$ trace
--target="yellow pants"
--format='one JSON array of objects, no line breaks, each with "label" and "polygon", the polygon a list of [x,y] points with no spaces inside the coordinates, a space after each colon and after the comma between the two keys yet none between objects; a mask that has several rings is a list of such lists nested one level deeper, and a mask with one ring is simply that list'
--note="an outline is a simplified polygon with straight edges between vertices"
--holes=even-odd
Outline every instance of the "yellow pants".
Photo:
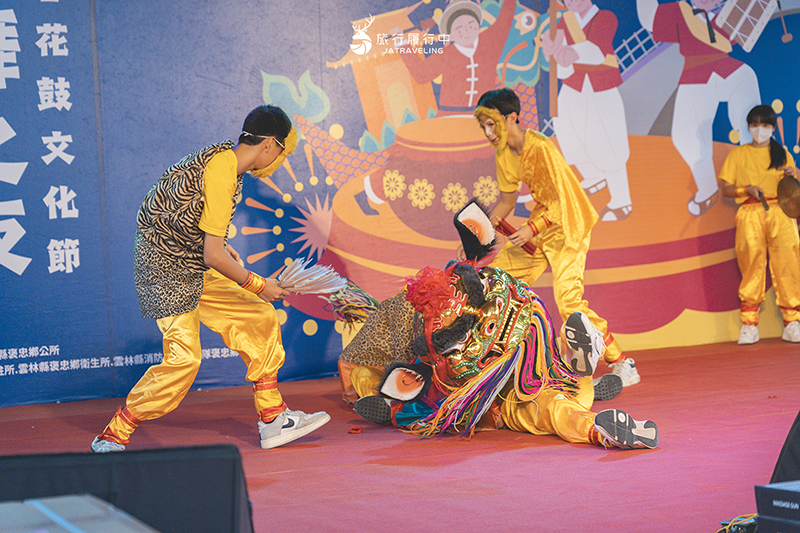
[{"label": "yellow pants", "polygon": [[281,339],[280,323],[274,307],[215,271],[211,269],[205,273],[203,293],[198,307],[189,313],[157,320],[157,324],[163,335],[163,362],[149,368],[128,395],[125,409],[118,412],[104,431],[103,438],[126,444],[131,434],[141,421],[158,418],[175,409],[186,395],[195,379],[202,359],[199,332],[201,323],[222,336],[227,347],[238,352],[247,366],[246,380],[253,383],[256,410],[263,421],[270,421],[286,408],[277,386],[277,372],[284,362],[285,354]]},{"label": "yellow pants", "polygon": [[556,435],[571,443],[586,443],[595,444],[590,437],[594,424],[595,413],[590,411],[594,396],[594,390],[591,377],[581,377],[578,382],[579,392],[573,400],[557,389],[545,386],[533,401],[522,401],[516,395],[513,383],[507,384],[500,396],[504,399],[500,408],[503,421],[508,428],[514,431],[531,433],[537,435]]},{"label": "yellow pants", "polygon": [[586,258],[590,242],[590,233],[577,248],[565,247],[563,232],[559,228],[553,227],[547,231],[533,256],[509,242],[500,251],[490,265],[501,269],[531,286],[544,272],[549,265],[552,269],[554,298],[563,322],[574,312],[581,312],[585,314],[596,329],[603,334],[606,348],[602,358],[608,363],[612,363],[622,358],[622,350],[609,332],[607,322],[590,309],[587,301],[583,298],[584,290],[584,274]]},{"label": "yellow pants", "polygon": [[377,394],[378,387],[384,375],[385,369],[382,367],[360,366],[354,366],[350,373],[350,381],[359,399],[360,398]]},{"label": "yellow pants", "polygon": [[[586,443],[595,444],[590,437],[594,422],[595,413],[590,411],[594,397],[594,390],[591,377],[581,377],[578,382],[579,391],[575,399],[571,399],[562,392],[550,387],[545,387],[533,401],[522,401],[516,395],[513,383],[508,383],[498,398],[502,398],[500,409],[501,417],[506,426],[513,431],[526,432],[537,435],[556,435],[571,443]],[[383,368],[358,366],[351,371],[351,381],[359,397],[374,395],[383,376]]]},{"label": "yellow pants", "polygon": [[735,251],[742,278],[739,288],[739,297],[741,301],[741,309],[740,316],[742,324],[758,325],[760,303],[764,301],[766,277],[766,267],[768,258],[777,301],[785,323],[800,319],[800,240],[796,221],[786,216],[775,200],[769,202],[769,210],[765,211],[760,203],[745,204],[739,207],[736,216],[736,228]]}]

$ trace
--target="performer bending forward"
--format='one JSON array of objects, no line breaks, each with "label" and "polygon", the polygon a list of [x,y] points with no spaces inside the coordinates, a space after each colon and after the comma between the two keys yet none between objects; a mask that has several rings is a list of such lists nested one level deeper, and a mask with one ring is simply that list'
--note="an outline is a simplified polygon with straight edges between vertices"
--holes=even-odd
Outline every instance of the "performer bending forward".
[{"label": "performer bending forward", "polygon": [[119,409],[106,428],[91,444],[91,451],[101,453],[124,450],[132,433],[142,421],[161,417],[177,407],[191,387],[201,363],[200,322],[220,334],[228,347],[238,352],[247,366],[246,380],[252,381],[262,449],[272,448],[302,437],[326,423],[330,418],[324,411],[312,414],[288,410],[277,388],[277,372],[284,362],[279,320],[271,303],[289,295],[273,281],[246,270],[237,262],[238,254],[226,244],[228,229],[241,191],[244,172],[266,177],[279,167],[297,143],[297,135],[287,115],[279,107],[259,106],[246,117],[238,145],[230,141],[210,146],[187,156],[167,170],[146,196],[138,212],[134,254],[134,276],[142,317],[155,319],[163,335],[163,363],[150,367],[128,395],[125,407]]},{"label": "performer bending forward", "polygon": [[[499,252],[492,265],[531,285],[537,280],[549,265],[552,270],[555,301],[563,322],[574,312],[582,312],[603,335],[606,348],[603,358],[613,372],[602,377],[595,383],[595,399],[606,400],[619,394],[618,381],[610,376],[619,376],[624,387],[641,382],[633,359],[626,357],[608,330],[607,322],[590,309],[583,295],[584,268],[592,229],[598,216],[569,166],[553,144],[543,135],[535,131],[522,129],[519,124],[520,100],[511,88],[488,91],[480,99],[474,114],[490,143],[495,147],[498,185],[501,192],[500,199],[489,214],[493,223],[507,216],[514,209],[519,182],[527,183],[536,205],[527,223],[509,237],[510,241]],[[520,247],[531,241],[537,247],[532,256]]]}]

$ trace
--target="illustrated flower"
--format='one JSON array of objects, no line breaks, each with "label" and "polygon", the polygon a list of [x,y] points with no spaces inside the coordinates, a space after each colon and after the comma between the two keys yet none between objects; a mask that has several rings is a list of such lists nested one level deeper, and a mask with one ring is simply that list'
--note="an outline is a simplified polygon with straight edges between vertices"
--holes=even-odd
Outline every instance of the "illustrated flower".
[{"label": "illustrated flower", "polygon": [[428,183],[427,179],[415,179],[414,183],[409,186],[409,191],[408,198],[412,201],[412,205],[421,209],[431,205],[435,195],[433,191],[433,184]]},{"label": "illustrated flower", "polygon": [[487,205],[495,202],[499,194],[499,190],[495,181],[491,176],[481,176],[474,186],[473,196],[479,199],[482,204]]},{"label": "illustrated flower", "polygon": [[383,187],[385,196],[390,200],[394,200],[403,196],[403,192],[406,188],[404,176],[400,174],[398,170],[391,170],[393,171],[386,170],[383,177]]},{"label": "illustrated flower", "polygon": [[468,201],[467,194],[467,190],[458,183],[449,183],[442,193],[442,202],[445,206],[446,209],[455,213],[465,205]]}]

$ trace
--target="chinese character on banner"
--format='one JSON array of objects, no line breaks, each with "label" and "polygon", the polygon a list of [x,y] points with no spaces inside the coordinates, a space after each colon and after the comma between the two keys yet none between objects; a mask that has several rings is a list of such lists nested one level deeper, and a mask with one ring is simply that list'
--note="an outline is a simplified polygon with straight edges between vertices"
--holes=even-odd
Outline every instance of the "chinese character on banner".
[{"label": "chinese character on banner", "polygon": [[41,57],[47,57],[51,51],[53,56],[68,56],[68,50],[66,46],[67,38],[60,34],[67,33],[67,26],[58,23],[54,24],[46,23],[41,26],[36,26],[37,33],[42,35],[36,43],[40,49]]},{"label": "chinese character on banner", "polygon": [[[43,198],[43,202],[49,207],[49,219],[54,219],[58,218],[57,210],[61,210],[61,218],[78,218],[79,210],[75,207],[74,200],[76,193],[72,190],[63,185],[58,187],[51,186],[48,194]],[[57,200],[56,198],[57,194],[61,197]]]},{"label": "chinese character on banner", "polygon": [[41,157],[47,166],[58,156],[70,165],[75,156],[63,152],[72,141],[72,135],[64,135],[59,131],[52,131],[52,136],[46,136],[42,137],[42,141],[51,153]]},{"label": "chinese character on banner", "polygon": [[[12,253],[12,249],[26,232],[15,218],[5,218],[25,215],[24,205],[21,199],[0,202],[0,252],[0,265],[21,276],[32,259]],[[27,165],[27,162],[14,163],[0,162],[0,182],[17,185]],[[4,118],[0,116],[0,145],[17,135]]]},{"label": "chinese character on banner", "polygon": [[16,17],[13,9],[0,10],[0,89],[6,89],[6,79],[19,79],[19,66],[8,66],[16,64],[16,53],[20,51],[17,31],[14,25],[17,23]]},{"label": "chinese character on banner", "polygon": [[59,110],[65,109],[70,110],[72,103],[68,101],[70,94],[68,90],[70,86],[69,82],[62,77],[57,78],[56,82],[46,76],[37,81],[40,104],[37,106],[40,111],[51,108],[55,108]]},{"label": "chinese character on banner", "polygon": [[62,240],[51,240],[47,248],[49,253],[50,263],[48,270],[51,274],[58,271],[72,273],[74,268],[80,267],[79,248],[79,240],[66,239]]}]

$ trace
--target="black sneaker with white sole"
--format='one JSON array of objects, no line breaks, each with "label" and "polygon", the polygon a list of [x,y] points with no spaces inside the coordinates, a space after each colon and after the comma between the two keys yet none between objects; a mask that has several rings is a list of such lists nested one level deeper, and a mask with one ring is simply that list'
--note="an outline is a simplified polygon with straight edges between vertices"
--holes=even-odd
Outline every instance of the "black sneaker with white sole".
[{"label": "black sneaker with white sole", "polygon": [[594,388],[594,401],[607,401],[612,399],[619,395],[623,388],[623,381],[620,376],[612,373],[607,373],[600,377],[593,380]]},{"label": "black sneaker with white sole", "polygon": [[389,402],[381,396],[374,395],[372,396],[366,396],[361,398],[354,403],[354,409],[358,415],[367,420],[376,424],[384,425],[391,423],[391,408]]},{"label": "black sneaker with white sole", "polygon": [[642,421],[637,421],[633,419],[624,411],[613,409],[609,409],[596,414],[594,422],[597,431],[604,439],[603,445],[611,445],[622,448],[655,448],[658,444],[658,430],[656,424],[650,420]]},{"label": "black sneaker with white sole", "polygon": [[590,376],[594,373],[597,363],[605,349],[602,336],[591,323],[586,315],[576,311],[569,316],[564,326],[564,334],[571,353],[568,357],[569,365],[576,374],[583,376]]}]

